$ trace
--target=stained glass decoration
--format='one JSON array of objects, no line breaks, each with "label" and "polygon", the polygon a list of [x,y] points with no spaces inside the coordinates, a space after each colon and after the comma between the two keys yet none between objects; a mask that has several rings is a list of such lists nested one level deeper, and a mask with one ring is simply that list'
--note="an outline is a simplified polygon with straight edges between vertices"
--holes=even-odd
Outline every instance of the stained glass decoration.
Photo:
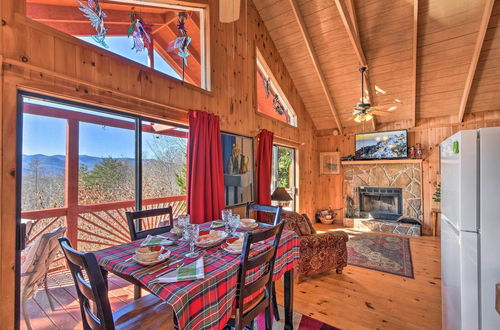
[{"label": "stained glass decoration", "polygon": [[104,20],[107,16],[100,6],[98,0],[88,0],[86,5],[79,0],[76,1],[82,6],[78,9],[83,12],[84,16],[90,20],[92,26],[96,31],[97,35],[93,35],[91,36],[96,43],[100,44],[106,48],[110,47],[105,43],[105,37],[107,33],[107,28],[105,28],[105,24]]},{"label": "stained glass decoration", "polygon": [[281,104],[279,100],[279,95],[277,94],[275,94],[273,100],[273,105],[275,110],[278,114],[283,115],[285,111],[284,107]]},{"label": "stained glass decoration", "polygon": [[188,66],[188,62],[187,58],[191,55],[188,49],[189,44],[191,43],[191,39],[188,35],[185,27],[185,23],[187,19],[187,14],[184,12],[180,12],[178,18],[178,23],[177,27],[180,35],[175,39],[174,44],[174,48],[179,50],[177,54],[182,58],[182,63],[183,67]]},{"label": "stained glass decoration", "polygon": [[150,51],[153,45],[151,37],[150,35],[152,31],[151,24],[145,23],[141,15],[134,11],[129,14],[131,25],[128,29],[127,33],[128,37],[132,36],[133,40],[133,44],[132,49],[138,52],[144,51],[146,49]]},{"label": "stained glass decoration", "polygon": [[271,83],[270,82],[270,78],[263,78],[263,83],[265,91],[266,99],[269,98],[270,94]]}]

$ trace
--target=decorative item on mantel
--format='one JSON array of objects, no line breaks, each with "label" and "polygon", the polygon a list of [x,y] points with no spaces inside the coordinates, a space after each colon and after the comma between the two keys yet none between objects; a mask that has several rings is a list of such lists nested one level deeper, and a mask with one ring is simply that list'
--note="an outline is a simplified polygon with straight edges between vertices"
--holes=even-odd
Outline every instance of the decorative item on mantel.
[{"label": "decorative item on mantel", "polygon": [[[323,224],[329,225],[334,223],[335,222],[335,218],[337,214],[330,206],[328,209],[319,210],[316,214],[316,222],[320,222]],[[339,210],[341,209],[337,209],[335,210]]]},{"label": "decorative item on mantel", "polygon": [[423,148],[421,143],[415,143],[417,144],[413,147],[411,147],[409,148],[408,157],[412,159],[423,159],[423,154],[424,148]]},{"label": "decorative item on mantel", "polygon": [[356,160],[355,156],[353,155],[349,155],[341,157],[341,161],[352,161]]}]

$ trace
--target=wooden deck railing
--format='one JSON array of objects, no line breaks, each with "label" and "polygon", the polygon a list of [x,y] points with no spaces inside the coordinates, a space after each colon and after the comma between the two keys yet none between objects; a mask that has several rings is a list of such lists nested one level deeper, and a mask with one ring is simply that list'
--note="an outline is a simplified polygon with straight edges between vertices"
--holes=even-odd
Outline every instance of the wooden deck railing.
[{"label": "wooden deck railing", "polygon": [[[21,218],[35,221],[30,231],[27,240],[28,245],[42,234],[63,226],[67,227],[66,236],[73,238],[72,245],[81,251],[93,251],[125,243],[130,241],[129,231],[125,212],[135,210],[135,201],[131,200],[74,206],[72,209],[65,207],[21,212]],[[143,209],[172,206],[174,218],[186,211],[185,196],[169,196],[157,198],[146,199],[142,200]],[[153,228],[163,219],[159,217],[144,219],[143,224],[144,228]],[[57,257],[51,268],[52,272],[65,267],[62,255]],[[76,215],[76,219],[69,219],[71,214]]]}]

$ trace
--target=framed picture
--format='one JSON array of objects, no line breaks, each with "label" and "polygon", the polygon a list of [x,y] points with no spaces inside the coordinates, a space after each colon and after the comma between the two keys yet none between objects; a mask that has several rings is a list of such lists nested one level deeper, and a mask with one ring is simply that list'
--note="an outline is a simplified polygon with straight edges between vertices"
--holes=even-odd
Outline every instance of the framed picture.
[{"label": "framed picture", "polygon": [[321,152],[320,155],[320,174],[333,175],[340,174],[340,153],[338,152]]},{"label": "framed picture", "polygon": [[221,133],[224,174],[225,206],[227,207],[239,205],[250,202],[253,202],[254,196],[254,151],[253,138],[251,137],[228,133]]}]

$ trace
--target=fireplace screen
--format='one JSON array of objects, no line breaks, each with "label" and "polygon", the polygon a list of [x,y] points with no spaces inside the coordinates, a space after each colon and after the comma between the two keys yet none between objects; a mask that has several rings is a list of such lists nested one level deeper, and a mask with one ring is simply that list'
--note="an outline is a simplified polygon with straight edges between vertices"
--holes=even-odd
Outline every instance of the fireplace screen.
[{"label": "fireplace screen", "polygon": [[359,210],[362,215],[376,219],[389,220],[395,220],[402,215],[402,188],[382,187],[359,187]]}]

